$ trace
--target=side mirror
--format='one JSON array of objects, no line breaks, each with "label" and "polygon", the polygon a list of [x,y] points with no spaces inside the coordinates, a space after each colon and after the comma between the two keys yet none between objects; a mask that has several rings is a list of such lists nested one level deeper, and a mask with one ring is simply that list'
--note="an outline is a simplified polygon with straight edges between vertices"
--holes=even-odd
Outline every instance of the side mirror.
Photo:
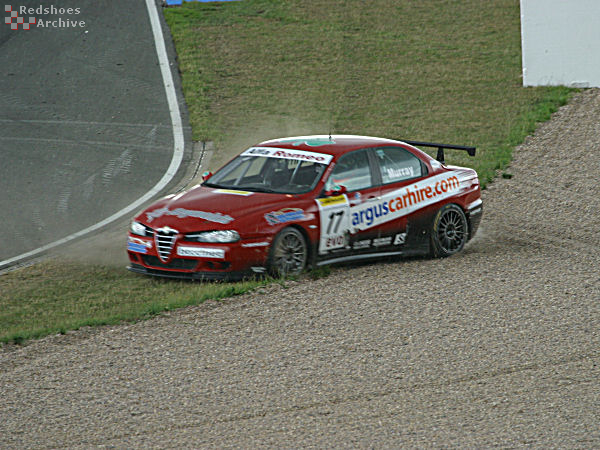
[{"label": "side mirror", "polygon": [[333,189],[325,191],[325,196],[328,197],[342,195],[347,193],[347,189],[346,186],[342,185],[336,185]]},{"label": "side mirror", "polygon": [[212,172],[208,171],[207,171],[202,174],[202,181],[204,182],[208,180],[213,174]]}]

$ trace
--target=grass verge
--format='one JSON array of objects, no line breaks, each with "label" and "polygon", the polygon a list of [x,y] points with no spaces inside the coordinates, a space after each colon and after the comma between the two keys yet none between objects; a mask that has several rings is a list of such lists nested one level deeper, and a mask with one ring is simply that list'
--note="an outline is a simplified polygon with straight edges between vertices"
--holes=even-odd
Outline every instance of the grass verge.
[{"label": "grass verge", "polygon": [[216,300],[241,294],[266,284],[267,280],[255,280],[233,283],[170,281],[139,276],[120,268],[50,260],[33,266],[4,274],[0,278],[0,343],[21,343],[27,340],[78,329],[85,326],[111,325],[126,321],[135,321],[148,318],[166,311],[202,303],[208,299]]},{"label": "grass verge", "polygon": [[522,88],[521,72],[520,13],[518,0],[500,0],[482,3],[478,0],[400,2],[396,0],[325,0],[285,1],[250,0],[230,3],[186,3],[183,7],[166,9],[165,13],[177,50],[184,91],[195,139],[215,141],[218,150],[212,161],[213,169],[246,147],[266,139],[299,134],[331,133],[358,134],[478,146],[478,155],[472,159],[460,152],[448,152],[448,162],[472,167],[477,170],[484,186],[510,162],[513,147],[569,98],[571,90],[560,87]]},{"label": "grass verge", "polygon": [[[497,0],[483,3],[479,0],[400,2],[396,0],[279,0],[247,0],[223,3],[188,3],[181,7],[164,9],[176,46],[183,87],[195,139],[216,141],[217,152],[212,160],[213,169],[248,146],[269,138],[301,134],[347,133],[471,145],[479,147],[476,158],[448,152],[447,159],[452,163],[475,167],[484,186],[509,165],[513,148],[568,100],[573,91],[565,88],[522,88],[519,0]],[[0,276],[0,342],[19,342],[88,325],[101,325],[142,319],[172,309],[238,294],[254,288],[262,282],[234,283],[190,283],[155,280],[130,274],[122,269],[51,261]],[[327,267],[314,272],[313,277],[327,276]]]}]

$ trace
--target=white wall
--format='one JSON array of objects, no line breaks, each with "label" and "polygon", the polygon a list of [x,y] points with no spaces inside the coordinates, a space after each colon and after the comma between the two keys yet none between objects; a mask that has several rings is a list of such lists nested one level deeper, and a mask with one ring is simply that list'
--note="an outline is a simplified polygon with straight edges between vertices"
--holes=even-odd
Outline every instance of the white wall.
[{"label": "white wall", "polygon": [[520,0],[521,14],[521,30],[523,61],[523,86],[562,85],[574,87],[600,87],[600,0]]}]

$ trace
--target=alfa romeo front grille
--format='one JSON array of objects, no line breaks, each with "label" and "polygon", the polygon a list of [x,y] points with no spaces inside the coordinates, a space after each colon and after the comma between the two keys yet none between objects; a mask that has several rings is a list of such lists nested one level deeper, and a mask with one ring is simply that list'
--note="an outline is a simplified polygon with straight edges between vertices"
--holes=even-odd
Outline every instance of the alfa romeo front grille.
[{"label": "alfa romeo front grille", "polygon": [[171,229],[167,231],[160,229],[155,231],[155,241],[157,252],[159,256],[162,261],[167,261],[169,258],[175,242],[177,234],[177,231]]}]

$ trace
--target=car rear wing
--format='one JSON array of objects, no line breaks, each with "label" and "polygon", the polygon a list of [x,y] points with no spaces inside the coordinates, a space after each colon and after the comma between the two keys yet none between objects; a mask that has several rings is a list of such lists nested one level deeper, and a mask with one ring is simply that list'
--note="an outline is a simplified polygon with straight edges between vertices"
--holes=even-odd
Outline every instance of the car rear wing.
[{"label": "car rear wing", "polygon": [[405,140],[401,141],[417,147],[428,147],[437,148],[437,154],[436,159],[441,163],[445,163],[444,149],[461,150],[467,151],[470,156],[475,156],[476,151],[476,147],[468,146],[451,145],[434,143]]}]

